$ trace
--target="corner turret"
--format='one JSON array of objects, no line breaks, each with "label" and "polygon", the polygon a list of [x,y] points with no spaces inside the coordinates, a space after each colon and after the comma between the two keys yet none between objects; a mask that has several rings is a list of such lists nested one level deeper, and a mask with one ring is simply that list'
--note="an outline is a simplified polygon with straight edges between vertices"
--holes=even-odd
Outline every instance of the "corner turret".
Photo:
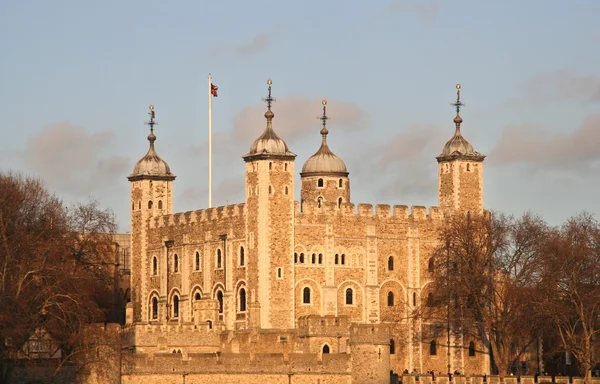
[{"label": "corner turret", "polygon": [[461,84],[456,84],[457,98],[451,105],[456,108],[456,117],[454,118],[455,128],[454,136],[446,143],[440,155],[436,157],[438,164],[438,191],[439,205],[441,209],[481,212],[483,209],[483,161],[486,156],[474,150],[473,146],[461,135],[461,124],[463,120],[460,114],[460,108],[465,105],[460,101],[460,94]]},{"label": "corner turret", "polygon": [[350,202],[350,182],[346,166],[342,159],[334,154],[330,149],[327,143],[327,136],[329,132],[325,124],[329,118],[326,113],[327,100],[322,100],[323,114],[320,118],[323,126],[320,132],[322,136],[322,142],[319,150],[304,163],[301,174],[301,202],[316,202],[319,206],[326,202],[334,203],[341,207],[341,204]]}]

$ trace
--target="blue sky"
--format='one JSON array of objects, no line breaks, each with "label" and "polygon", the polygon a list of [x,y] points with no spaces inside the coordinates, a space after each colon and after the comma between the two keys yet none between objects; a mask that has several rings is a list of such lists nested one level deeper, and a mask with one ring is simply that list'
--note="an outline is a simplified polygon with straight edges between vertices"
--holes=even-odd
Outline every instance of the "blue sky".
[{"label": "blue sky", "polygon": [[213,105],[214,155],[214,205],[243,202],[243,156],[263,130],[267,78],[273,78],[275,129],[298,155],[296,166],[298,173],[304,161],[318,149],[320,100],[328,99],[330,148],[346,162],[352,180],[352,202],[418,205],[437,205],[436,156],[453,133],[453,102],[456,82],[462,83],[463,133],[479,152],[485,153],[485,207],[518,215],[530,209],[555,225],[584,210],[597,214],[600,210],[597,192],[600,186],[600,27],[600,1],[492,1],[475,0],[437,1],[397,0],[363,1],[190,1],[28,1],[0,3],[0,168],[40,176],[64,202],[85,201],[91,196],[115,211],[122,230],[129,229],[129,187],[126,177],[147,149],[147,107],[154,103],[158,122],[156,148],[176,175],[174,199],[175,212],[207,207],[207,74],[211,72],[220,92]]}]

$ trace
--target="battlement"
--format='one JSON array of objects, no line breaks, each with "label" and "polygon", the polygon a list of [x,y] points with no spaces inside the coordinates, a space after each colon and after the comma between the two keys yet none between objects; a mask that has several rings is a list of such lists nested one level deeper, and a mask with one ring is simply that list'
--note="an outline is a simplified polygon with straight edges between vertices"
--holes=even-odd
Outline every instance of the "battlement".
[{"label": "battlement", "polygon": [[201,222],[219,221],[227,218],[238,217],[242,217],[245,213],[245,203],[239,203],[241,204],[223,206],[186,212],[160,216],[148,219],[150,228],[158,228],[170,226],[181,226]]},{"label": "battlement", "polygon": [[295,353],[291,354],[273,353],[251,354],[214,352],[216,353],[156,353],[150,354],[136,353],[124,357],[124,368],[123,372],[125,375],[149,373],[154,374],[163,374],[184,373],[188,374],[199,373],[203,374],[220,373],[234,374],[243,373],[256,373],[291,374],[311,372],[316,373],[349,373],[351,368],[351,356],[346,354]]},{"label": "battlement", "polygon": [[308,202],[306,201],[301,204],[295,201],[295,211],[296,215],[335,215],[365,217],[374,217],[386,219],[389,218],[399,220],[439,220],[443,219],[443,213],[438,207],[432,206],[428,209],[424,206],[413,206],[409,209],[407,205],[395,205],[392,207],[386,204],[377,204],[373,213],[373,204],[360,203],[356,205],[352,203],[342,203],[338,208],[338,204],[333,202],[323,202],[320,207],[316,202]]},{"label": "battlement", "polygon": [[390,338],[390,332],[389,325],[385,324],[352,324],[350,331],[350,345],[359,344],[389,344]]},{"label": "battlement", "polygon": [[324,316],[314,315],[309,315],[307,316],[303,316],[299,318],[297,323],[298,337],[321,336],[331,336],[335,337],[339,335],[347,335],[351,324],[350,318],[347,316],[340,316],[328,315]]}]

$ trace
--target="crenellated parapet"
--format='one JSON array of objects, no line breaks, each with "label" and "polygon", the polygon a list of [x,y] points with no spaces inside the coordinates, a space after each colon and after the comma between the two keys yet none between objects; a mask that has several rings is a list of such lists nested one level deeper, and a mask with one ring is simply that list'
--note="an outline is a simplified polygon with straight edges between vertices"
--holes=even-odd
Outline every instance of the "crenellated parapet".
[{"label": "crenellated parapet", "polygon": [[178,213],[171,215],[165,215],[152,218],[149,221],[149,228],[159,228],[173,226],[183,226],[197,223],[208,222],[216,222],[228,219],[229,218],[237,218],[245,216],[245,203],[239,203],[241,204],[223,206],[186,212],[182,213]]},{"label": "crenellated parapet", "polygon": [[367,217],[402,220],[441,220],[444,218],[443,213],[438,207],[432,206],[428,209],[424,206],[415,206],[409,207],[405,205],[396,205],[392,206],[385,204],[377,204],[374,209],[372,204],[364,203],[360,203],[356,205],[352,203],[344,203],[339,206],[337,204],[325,202],[320,204],[313,202],[304,202],[301,204],[295,201],[295,214],[301,217],[305,217],[313,215],[334,216],[339,215],[344,216]]},{"label": "crenellated parapet", "polygon": [[312,315],[304,316],[299,318],[297,323],[298,337],[323,336],[331,336],[344,335],[347,337],[351,323],[350,317],[346,316],[338,316],[328,315],[324,316]]}]

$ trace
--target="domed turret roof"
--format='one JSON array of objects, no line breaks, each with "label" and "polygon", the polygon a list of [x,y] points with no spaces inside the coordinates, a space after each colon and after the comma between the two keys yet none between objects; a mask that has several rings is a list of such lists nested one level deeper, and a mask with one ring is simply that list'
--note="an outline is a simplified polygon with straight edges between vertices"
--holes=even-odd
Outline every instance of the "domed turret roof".
[{"label": "domed turret roof", "polygon": [[151,106],[151,119],[149,123],[151,127],[151,131],[148,137],[150,144],[149,149],[145,156],[140,159],[135,165],[132,173],[127,177],[131,181],[146,179],[173,180],[176,176],[172,174],[169,166],[157,153],[155,149],[154,144],[156,137],[153,131],[153,127],[156,123],[154,121],[154,113],[153,106]]},{"label": "domed turret roof", "polygon": [[452,104],[456,107],[457,114],[453,121],[454,121],[456,129],[454,135],[445,145],[440,155],[435,158],[439,161],[451,160],[459,158],[464,159],[482,161],[486,156],[474,150],[473,146],[462,136],[460,127],[463,120],[460,115],[460,107],[464,105],[460,101],[460,84],[457,84],[457,98],[456,102]]},{"label": "domed turret roof", "polygon": [[320,118],[323,122],[323,127],[320,132],[322,136],[322,144],[318,151],[313,155],[304,163],[301,174],[302,177],[307,176],[325,175],[340,176],[348,176],[348,172],[345,164],[342,159],[333,153],[328,146],[326,138],[329,132],[326,127],[326,122],[328,118],[326,115],[326,102],[324,99],[323,104],[323,116]]},{"label": "domed turret roof", "polygon": [[276,157],[295,157],[296,155],[289,151],[288,147],[285,141],[276,134],[272,126],[272,121],[274,114],[271,109],[271,104],[274,100],[271,96],[271,80],[269,80],[269,95],[265,100],[268,104],[268,109],[264,116],[267,120],[267,125],[265,130],[251,145],[249,153],[248,153],[242,157],[247,161],[257,158]]}]

